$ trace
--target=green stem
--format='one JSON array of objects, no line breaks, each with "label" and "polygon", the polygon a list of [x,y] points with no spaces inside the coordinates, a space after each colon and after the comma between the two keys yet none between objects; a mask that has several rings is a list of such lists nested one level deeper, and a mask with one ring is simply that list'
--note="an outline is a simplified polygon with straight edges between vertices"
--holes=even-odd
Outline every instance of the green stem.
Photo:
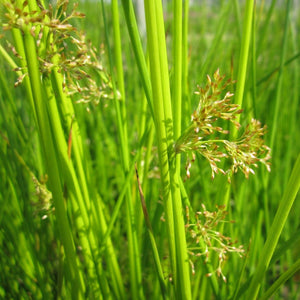
[{"label": "green stem", "polygon": [[[171,164],[170,174],[172,195],[173,197],[174,223],[176,243],[177,269],[177,287],[179,290],[177,297],[183,299],[191,299],[190,269],[186,241],[184,218],[180,188],[181,155],[180,154],[175,157],[175,164]],[[182,89],[182,63],[183,59],[182,54],[182,0],[174,0],[174,19],[173,23],[174,29],[174,55],[173,59],[174,63],[174,72],[173,95],[174,110],[173,114],[174,124],[174,138],[175,140],[180,137],[181,133]]]},{"label": "green stem", "polygon": [[151,114],[154,119],[153,105],[152,100],[152,90],[151,85],[150,78],[145,57],[143,50],[142,44],[140,38],[137,24],[136,20],[132,1],[128,0],[122,0],[123,8],[126,20],[127,27],[131,41],[133,47],[132,47],[137,63],[142,82]]},{"label": "green stem", "polygon": [[288,0],[286,5],[286,9],[285,22],[283,39],[282,44],[282,48],[280,60],[280,66],[278,74],[277,83],[276,95],[275,102],[275,108],[271,132],[270,147],[272,149],[274,145],[276,134],[277,136],[277,131],[279,115],[280,108],[282,100],[282,93],[283,77],[284,79],[283,73],[285,58],[288,45],[288,41],[287,41],[289,30],[289,15],[292,1]]},{"label": "green stem", "polygon": [[205,72],[207,72],[209,66],[213,64],[213,62],[215,58],[217,52],[218,54],[219,45],[222,45],[221,40],[227,27],[230,10],[232,5],[232,1],[227,1],[226,5],[222,5],[220,16],[218,20],[218,24],[214,34],[214,38],[210,47],[209,51],[205,60],[201,68],[200,74],[198,78],[200,79],[200,82],[205,79]]},{"label": "green stem", "polygon": [[26,28],[24,34],[24,42],[26,58],[32,93],[36,112],[40,138],[44,152],[47,169],[49,177],[49,185],[52,192],[60,235],[64,248],[67,261],[71,276],[72,288],[72,293],[75,298],[76,299],[81,297],[84,289],[84,284],[77,263],[73,238],[67,218],[64,203],[61,180],[53,140],[47,113],[46,102],[43,96],[40,78],[41,78],[39,70],[38,59],[36,53],[35,42],[30,32],[30,28]]},{"label": "green stem", "polygon": [[[245,81],[246,77],[248,60],[251,35],[252,24],[254,4],[254,0],[246,0],[245,13],[243,28],[242,42],[240,51],[239,66],[238,74],[237,79],[237,85],[235,98],[235,102],[242,107],[243,100],[244,94]],[[237,135],[237,131],[236,127],[232,126],[232,137],[235,137]],[[240,115],[237,115],[237,122],[241,121],[240,120]]]},{"label": "green stem", "polygon": [[265,300],[270,299],[273,294],[289,279],[297,272],[300,270],[300,259],[298,259],[294,264],[277,279],[272,285],[262,296],[259,300]]},{"label": "green stem", "polygon": [[147,229],[150,241],[153,256],[155,264],[156,270],[160,285],[162,295],[164,299],[168,299],[168,296],[166,292],[166,286],[164,278],[163,272],[157,247],[149,215],[147,208],[146,203],[139,178],[137,167],[135,164],[136,175],[138,184],[138,185],[143,212]]},{"label": "green stem", "polygon": [[185,127],[189,124],[190,120],[190,112],[192,111],[191,107],[191,103],[189,95],[188,84],[188,63],[189,59],[188,48],[188,29],[189,22],[188,24],[189,18],[189,0],[185,0],[184,3],[183,9],[183,13],[182,36],[182,101],[183,99],[182,108],[183,111],[182,118],[184,118],[182,121]]},{"label": "green stem", "polygon": [[[181,104],[182,94],[182,64],[183,60],[182,53],[182,0],[174,0],[174,10],[173,15],[174,13],[173,25],[174,29],[173,36],[174,34],[173,47],[174,74],[173,91],[172,95],[173,104],[174,132],[174,139],[176,140],[180,137],[181,133],[181,108],[182,102]],[[180,156],[178,156],[179,164],[179,170],[180,168]]]},{"label": "green stem", "polygon": [[92,291],[99,291],[99,284],[101,285],[103,294],[107,298],[109,298],[109,289],[101,265],[98,261],[97,256],[95,252],[97,248],[97,242],[93,231],[91,227],[91,220],[88,213],[89,209],[87,201],[84,200],[79,182],[72,162],[68,156],[67,144],[65,140],[60,118],[57,106],[56,99],[53,97],[51,81],[47,78],[44,79],[44,84],[47,95],[48,103],[48,113],[54,138],[56,142],[55,146],[57,155],[59,159],[61,174],[62,172],[62,177],[65,181],[65,186],[68,191],[68,197],[72,204],[73,214],[76,216],[75,221],[81,245],[85,259],[85,263],[89,274],[89,278],[96,278],[99,280],[92,281],[97,287],[93,287]]},{"label": "green stem", "polygon": [[167,231],[168,233],[171,268],[174,277],[176,271],[175,268],[176,257],[175,250],[174,227],[173,218],[173,210],[170,189],[169,164],[168,157],[168,152],[167,137],[165,129],[165,118],[163,102],[162,83],[160,71],[160,64],[158,40],[157,36],[156,13],[155,6],[153,1],[145,1],[145,12],[147,29],[148,47],[150,66],[150,71],[153,95],[153,100],[154,120],[158,144],[158,151],[160,167],[161,179],[163,187],[163,193],[164,207],[166,214]]},{"label": "green stem", "polygon": [[[175,285],[176,299],[191,299],[190,277],[188,257],[181,197],[179,185],[180,167],[179,161],[169,161],[167,149],[173,144],[173,135],[176,131],[176,136],[180,136],[181,124],[181,84],[179,87],[179,91],[175,91],[176,95],[175,103],[176,111],[173,112],[176,116],[180,115],[177,121],[175,132],[173,126],[172,108],[170,95],[168,66],[162,6],[160,1],[145,1],[145,9],[149,50],[151,81],[152,81],[154,113],[156,129],[158,137],[158,145],[162,180],[164,192],[164,198],[169,238],[169,245],[171,257],[172,272]],[[180,56],[176,58],[176,70],[180,72],[176,76],[176,84],[182,77],[182,18],[182,4],[178,0],[174,6],[176,13],[176,21],[181,23],[181,24],[175,24],[174,29],[180,31],[175,33],[179,35],[178,39],[174,44],[176,48],[173,52]]]},{"label": "green stem", "polygon": [[264,275],[268,267],[282,231],[286,221],[291,208],[293,204],[300,187],[300,156],[299,154],[297,160],[295,164],[287,186],[280,202],[279,207],[276,214],[268,235],[267,240],[262,251],[258,265],[254,274],[250,285],[247,299],[251,300],[256,298]]},{"label": "green stem", "polygon": [[[133,299],[144,299],[142,284],[142,278],[140,262],[140,255],[138,246],[136,225],[131,190],[128,187],[126,194],[126,217],[128,241],[130,281],[132,294]],[[127,126],[123,126],[127,121],[126,117],[125,102],[125,96],[123,93],[122,114],[119,101],[115,96],[114,102],[117,118],[118,133],[121,146],[121,156],[123,171],[123,178],[124,180],[129,171],[129,156],[127,139]],[[121,68],[121,70],[117,69],[118,77],[122,82],[124,79],[120,77],[123,73],[121,61],[121,52],[122,54],[120,39],[118,16],[118,10],[117,1],[112,2],[113,15],[114,43],[118,48],[115,53],[117,63],[117,68]],[[107,29],[108,27],[106,24],[105,28],[106,40],[111,71],[113,70],[112,58]],[[107,24],[104,5],[104,1],[101,0],[104,23]],[[112,79],[114,94],[115,95],[117,94],[116,86],[114,78]],[[124,91],[124,84],[121,83],[121,87]]]}]

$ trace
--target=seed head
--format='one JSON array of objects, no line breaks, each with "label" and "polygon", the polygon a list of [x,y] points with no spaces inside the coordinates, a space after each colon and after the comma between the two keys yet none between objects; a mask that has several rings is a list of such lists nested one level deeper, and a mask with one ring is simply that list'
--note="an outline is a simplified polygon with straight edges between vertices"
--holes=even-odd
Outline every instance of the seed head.
[{"label": "seed head", "polygon": [[[247,125],[244,131],[237,140],[228,140],[229,131],[222,127],[222,121],[230,121],[238,130],[241,126],[237,120],[237,116],[241,114],[242,110],[239,105],[231,103],[232,93],[227,91],[222,98],[222,92],[234,81],[230,80],[224,81],[224,76],[220,76],[219,69],[214,73],[213,80],[207,75],[207,85],[203,88],[199,87],[195,94],[199,96],[199,103],[196,109],[191,116],[191,122],[189,126],[183,133],[179,139],[175,142],[171,151],[174,157],[178,153],[187,153],[187,160],[186,167],[187,177],[190,178],[190,169],[193,161],[195,161],[195,153],[198,153],[208,160],[212,171],[212,179],[219,172],[227,176],[230,182],[230,176],[241,169],[247,179],[250,173],[254,174],[254,168],[257,168],[259,162],[265,165],[270,172],[270,148],[264,145],[263,137],[266,132],[266,126],[262,127],[259,121],[252,119],[251,123]],[[222,169],[219,165],[226,159],[230,164],[227,170]]]},{"label": "seed head", "polygon": [[202,204],[202,210],[197,212],[193,218],[191,218],[188,207],[186,209],[186,215],[187,223],[185,226],[187,233],[187,238],[188,252],[190,256],[190,263],[192,267],[192,272],[195,272],[195,268],[194,264],[201,256],[204,257],[204,263],[206,263],[214,253],[218,255],[218,263],[216,268],[212,273],[208,273],[207,276],[209,277],[216,273],[218,277],[222,277],[225,282],[226,278],[222,272],[222,268],[225,261],[228,259],[229,253],[237,253],[241,258],[244,254],[244,250],[242,245],[237,247],[233,245],[237,242],[232,242],[231,238],[222,234],[217,228],[222,223],[226,223],[231,222],[224,219],[227,217],[227,211],[225,211],[225,206],[217,206],[215,211],[211,212],[207,210],[204,204]]},{"label": "seed head", "polygon": [[[65,0],[57,0],[55,8],[50,3],[48,8],[44,8],[38,0],[39,9],[34,11],[30,11],[27,0],[23,3],[22,7],[18,7],[16,2],[5,0],[4,5],[7,11],[5,15],[7,22],[3,24],[4,29],[19,28],[23,33],[29,26],[31,35],[36,38],[36,47],[38,56],[40,63],[40,70],[44,77],[49,76],[54,69],[63,75],[64,80],[63,85],[64,90],[68,95],[72,95],[79,102],[98,104],[101,99],[108,99],[113,98],[113,90],[109,75],[105,70],[100,61],[96,49],[88,42],[84,33],[76,29],[71,23],[72,19],[84,18],[84,14],[80,13],[76,11],[78,4],[76,4],[69,10],[69,1]],[[27,70],[23,70],[23,76],[19,76],[16,85],[20,84],[27,74]],[[13,52],[15,56],[19,56],[16,50],[12,47]],[[117,98],[121,98],[118,92]]]}]

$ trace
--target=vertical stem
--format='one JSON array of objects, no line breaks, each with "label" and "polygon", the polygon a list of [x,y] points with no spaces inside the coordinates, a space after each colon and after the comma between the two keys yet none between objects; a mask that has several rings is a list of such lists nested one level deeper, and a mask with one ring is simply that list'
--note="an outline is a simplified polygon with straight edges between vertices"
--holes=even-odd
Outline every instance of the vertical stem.
[{"label": "vertical stem", "polygon": [[295,164],[287,186],[285,190],[273,222],[268,235],[267,240],[261,253],[259,262],[254,274],[250,285],[248,289],[248,294],[247,299],[251,300],[256,299],[258,294],[262,279],[269,265],[271,259],[274,252],[283,228],[300,187],[300,156],[299,154],[297,160]]},{"label": "vertical stem", "polygon": [[150,78],[148,71],[147,66],[146,60],[143,51],[143,49],[139,35],[138,27],[136,21],[132,1],[128,0],[122,0],[123,8],[126,20],[128,30],[131,41],[133,47],[132,47],[137,63],[138,68],[141,78],[150,111],[153,118],[153,113],[152,94]]},{"label": "vertical stem", "polygon": [[[172,147],[175,131],[177,136],[180,136],[181,126],[181,83],[179,83],[179,87],[176,92],[176,99],[174,105],[175,109],[174,114],[177,117],[179,115],[174,133],[173,125],[172,108],[170,95],[169,80],[167,57],[162,5],[160,1],[145,1],[145,10],[149,51],[151,78],[153,93],[154,116],[158,139],[158,146],[162,180],[164,191],[164,199],[168,230],[172,270],[176,296],[177,299],[191,299],[188,256],[187,252],[183,214],[179,185],[180,167],[180,160],[169,161],[168,152],[168,148]],[[180,73],[176,75],[176,84],[181,81],[182,75],[182,47],[181,43],[182,39],[182,5],[181,1],[176,1],[174,8],[176,11],[176,19],[174,28],[179,36],[174,44],[176,48],[173,52],[180,57],[176,57],[176,70]]]},{"label": "vertical stem", "polygon": [[253,16],[252,42],[252,105],[253,115],[255,119],[257,115],[256,112],[256,108],[257,90],[257,84],[256,86],[257,80],[256,60],[257,62],[256,42],[256,4],[255,4]]},{"label": "vertical stem", "polygon": [[[91,280],[91,285],[94,285],[93,292],[100,292],[100,286],[106,299],[109,299],[109,288],[101,265],[96,254],[97,244],[95,233],[92,229],[91,219],[88,212],[90,211],[89,198],[84,199],[81,189],[82,185],[78,179],[72,162],[68,156],[67,145],[65,140],[57,105],[56,100],[53,95],[52,88],[51,89],[52,83],[48,77],[44,79],[45,92],[47,93],[48,107],[48,113],[52,131],[56,142],[55,148],[60,164],[60,171],[67,187],[70,201],[72,205],[74,215],[76,215],[75,221],[81,246],[82,247],[85,259],[85,263],[90,280],[91,279],[97,278],[97,280]],[[95,294],[97,295],[99,298],[99,294]]]},{"label": "vertical stem", "polygon": [[[182,54],[182,0],[174,0],[174,10],[173,15],[174,13],[173,24],[173,50],[174,72],[173,92],[172,95],[173,99],[173,104],[174,112],[173,110],[174,124],[174,138],[175,140],[179,138],[181,134],[181,109],[182,101],[181,103],[182,95],[182,63],[183,59]],[[180,165],[180,154],[177,157],[179,161],[179,167]]]},{"label": "vertical stem", "polygon": [[188,34],[189,6],[189,0],[185,0],[184,2],[183,13],[182,35],[182,90],[182,97],[183,101],[182,106],[183,113],[182,115],[184,119],[182,121],[186,128],[190,121],[191,106],[188,88],[188,63],[189,59],[188,48]]},{"label": "vertical stem", "polygon": [[[124,80],[122,58],[122,52],[120,32],[119,16],[118,7],[118,0],[112,0],[111,5],[112,3],[112,15],[113,23],[114,45],[114,51],[115,49],[114,55],[115,63],[117,72],[116,73],[118,88],[121,94],[121,109],[123,125],[124,137],[124,145],[126,145],[123,149],[127,152],[123,155],[128,157],[128,150],[127,143],[128,145],[127,136],[127,127],[126,112],[125,99],[126,101],[125,93]],[[125,167],[128,168],[129,166]]]},{"label": "vertical stem", "polygon": [[277,130],[279,113],[281,101],[282,86],[283,80],[283,72],[285,60],[286,52],[288,44],[287,41],[289,26],[289,14],[292,1],[288,0],[286,5],[286,9],[285,22],[283,39],[282,44],[282,48],[280,60],[280,64],[277,81],[276,97],[275,102],[275,110],[273,116],[273,122],[271,132],[270,148],[273,148],[276,134],[277,134]]},{"label": "vertical stem", "polygon": [[[171,186],[173,199],[174,221],[176,247],[177,269],[177,280],[176,284],[179,290],[177,297],[181,299],[191,299],[190,273],[189,268],[185,231],[183,210],[180,189],[180,182],[181,156],[177,155],[175,158],[175,164],[171,164]],[[175,140],[179,138],[181,134],[182,88],[182,59],[183,61],[182,52],[182,0],[174,0],[174,19],[173,23],[174,29],[174,60],[174,72],[173,95],[174,111],[173,115],[174,121],[174,138]]]},{"label": "vertical stem", "polygon": [[[129,261],[130,267],[129,267],[132,296],[133,299],[144,299],[142,284],[142,278],[140,262],[140,255],[138,247],[136,222],[134,214],[134,210],[130,188],[127,188],[126,197],[126,216],[129,253]],[[127,138],[127,127],[123,124],[127,122],[126,117],[125,98],[124,83],[121,83],[121,93],[123,88],[122,100],[122,112],[121,112],[119,100],[115,97],[114,101],[117,117],[117,123],[120,143],[121,145],[121,156],[123,169],[124,171],[123,178],[125,178],[129,171],[129,156]],[[118,79],[123,82],[122,55],[120,37],[118,15],[119,17],[117,1],[113,0],[112,3],[114,37],[114,39],[116,50],[115,55],[117,66]],[[111,50],[110,48],[108,34],[108,28],[105,14],[104,1],[102,0],[102,10],[105,26],[106,41],[107,43],[109,59],[111,70],[113,70]],[[113,83],[114,95],[116,95],[116,86],[114,78],[111,83]]]},{"label": "vertical stem", "polygon": [[[245,82],[247,70],[247,66],[249,53],[249,49],[251,37],[252,21],[253,16],[254,0],[247,0],[246,2],[244,22],[243,29],[242,42],[240,51],[239,66],[238,74],[237,79],[237,87],[236,91],[235,102],[241,106],[242,106],[244,92]],[[232,135],[234,138],[237,134],[237,129],[232,125]],[[239,123],[240,115],[238,115],[237,120]]]},{"label": "vertical stem", "polygon": [[[251,36],[252,22],[253,16],[254,0],[247,0],[246,2],[244,23],[243,26],[243,32],[240,52],[239,63],[238,75],[237,80],[237,84],[235,100],[236,104],[242,106],[244,93],[245,82],[247,70],[249,51]],[[224,184],[226,191],[224,198],[224,205],[228,205],[229,201],[230,193],[231,188],[229,183],[224,178]],[[232,125],[231,128],[231,136],[234,140],[237,136],[237,128]],[[240,115],[237,115],[237,122],[240,122]]]},{"label": "vertical stem", "polygon": [[163,102],[162,83],[160,69],[160,65],[159,50],[157,34],[156,15],[154,1],[145,1],[145,10],[147,33],[150,68],[150,73],[152,86],[153,98],[154,121],[155,125],[158,144],[158,150],[160,166],[161,179],[163,187],[163,192],[164,208],[166,213],[167,233],[168,231],[169,244],[170,258],[173,275],[175,274],[175,263],[176,259],[174,234],[173,211],[170,190],[169,164],[168,157],[167,135],[165,129],[165,118]]},{"label": "vertical stem", "polygon": [[40,78],[41,76],[39,71],[38,60],[36,53],[35,43],[29,28],[26,28],[24,35],[24,42],[26,58],[32,93],[36,112],[40,138],[44,152],[46,164],[49,176],[49,184],[52,192],[60,235],[64,248],[68,266],[71,274],[71,279],[73,292],[72,293],[75,299],[80,298],[83,292],[84,286],[83,280],[77,264],[74,242],[68,221],[65,209],[59,170],[53,141],[46,108],[46,101],[43,101],[43,96]]},{"label": "vertical stem", "polygon": [[[300,170],[300,157],[299,155],[287,187],[281,201],[272,225],[268,233],[267,240],[263,249],[263,251],[249,288],[249,299],[254,299],[258,294],[262,279],[267,269],[272,256],[291,207],[300,186],[299,174]],[[276,95],[275,109],[272,128],[270,145],[271,149],[274,145],[275,138],[277,131],[277,125],[279,114],[281,90],[283,77],[282,75],[284,64],[284,60],[287,47],[287,38],[289,18],[289,14],[292,1],[288,0],[286,5],[285,28],[283,39],[283,48],[281,54],[280,67],[278,75]],[[267,175],[264,183],[266,188],[269,181],[269,176]]]}]

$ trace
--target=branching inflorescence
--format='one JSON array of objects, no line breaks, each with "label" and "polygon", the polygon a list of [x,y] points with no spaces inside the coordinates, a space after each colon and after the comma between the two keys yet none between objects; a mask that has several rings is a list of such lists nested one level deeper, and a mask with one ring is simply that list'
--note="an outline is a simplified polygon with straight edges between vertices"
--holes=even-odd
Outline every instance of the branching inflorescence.
[{"label": "branching inflorescence", "polygon": [[216,269],[211,272],[206,274],[209,278],[214,272],[226,282],[226,278],[222,272],[223,263],[227,260],[229,253],[237,253],[240,257],[243,256],[245,251],[242,246],[235,247],[236,241],[232,242],[231,238],[224,236],[221,232],[217,231],[217,227],[222,223],[227,222],[225,218],[227,214],[225,210],[225,206],[217,206],[217,210],[213,212],[207,211],[205,205],[202,203],[202,211],[197,212],[193,221],[190,220],[189,211],[187,206],[187,223],[186,227],[187,233],[188,250],[191,258],[190,263],[192,267],[192,272],[195,273],[194,263],[199,257],[203,256],[206,263],[212,256],[214,252],[218,257],[218,265]]},{"label": "branching inflorescence", "polygon": [[[24,0],[22,8],[17,7],[16,3],[12,1],[5,1],[7,23],[3,27],[7,30],[13,28],[18,28],[23,32],[26,26],[30,25],[30,32],[36,39],[36,43],[40,65],[40,71],[45,77],[55,69],[63,75],[64,80],[63,85],[66,92],[70,95],[76,94],[81,96],[77,101],[86,103],[91,102],[98,104],[101,98],[113,98],[113,91],[109,76],[104,69],[98,58],[96,49],[89,44],[84,33],[77,30],[70,22],[73,18],[84,18],[84,14],[77,12],[76,9],[78,5],[74,4],[73,10],[67,12],[69,0],[58,0],[55,9],[50,3],[48,9],[44,8],[38,0],[39,9],[30,11],[28,8],[28,2]],[[24,73],[17,80],[16,85],[20,84],[27,73],[26,68],[19,68],[15,69]],[[20,58],[20,54],[13,52]]]},{"label": "branching inflorescence", "polygon": [[[198,87],[198,91],[194,93],[200,96],[199,105],[192,115],[190,125],[187,129],[174,144],[172,150],[175,155],[179,153],[187,153],[188,156],[186,168],[188,179],[190,176],[190,170],[191,164],[195,159],[195,152],[199,153],[209,161],[212,171],[212,178],[214,178],[216,173],[220,172],[228,175],[229,180],[231,175],[240,169],[248,179],[249,173],[254,173],[253,167],[257,167],[257,163],[263,163],[270,172],[270,148],[264,145],[263,135],[266,133],[266,126],[262,127],[259,121],[252,119],[250,124],[246,127],[244,133],[238,138],[232,141],[221,137],[229,135],[229,131],[225,129],[219,124],[220,120],[225,120],[230,121],[238,130],[241,126],[237,117],[242,111],[239,105],[231,103],[232,93],[227,92],[221,100],[221,94],[229,85],[233,83],[230,79],[224,82],[224,76],[221,76],[218,69],[214,74],[213,79],[207,76],[208,82],[204,88]],[[227,170],[222,169],[219,165],[222,159],[227,160],[231,163]]]}]

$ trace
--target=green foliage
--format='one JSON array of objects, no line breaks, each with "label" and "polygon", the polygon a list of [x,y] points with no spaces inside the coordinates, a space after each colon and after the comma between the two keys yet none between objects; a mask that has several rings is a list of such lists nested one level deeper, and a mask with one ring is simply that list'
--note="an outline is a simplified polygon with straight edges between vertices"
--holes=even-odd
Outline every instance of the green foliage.
[{"label": "green foliage", "polygon": [[213,4],[174,0],[163,6],[161,1],[144,0],[148,36],[140,36],[132,0],[105,2],[84,1],[73,4],[66,0],[51,1],[35,0],[5,0],[0,3],[0,63],[0,136],[0,298],[13,299],[236,299],[299,298],[299,196],[299,116],[299,22],[293,13],[298,6],[290,0],[283,6],[274,0],[270,5],[247,0],[244,5],[235,0],[217,2]]}]

